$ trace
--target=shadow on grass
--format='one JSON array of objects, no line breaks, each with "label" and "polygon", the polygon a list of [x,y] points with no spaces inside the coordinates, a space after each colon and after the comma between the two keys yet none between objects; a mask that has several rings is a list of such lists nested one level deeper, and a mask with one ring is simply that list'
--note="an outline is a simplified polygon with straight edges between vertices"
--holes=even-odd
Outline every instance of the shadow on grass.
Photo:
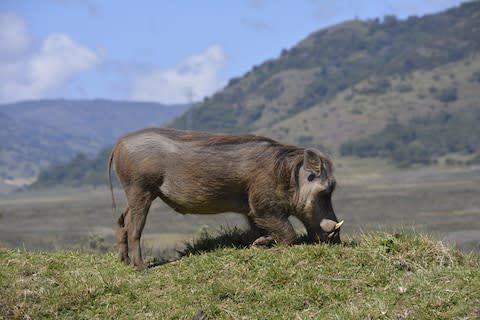
[{"label": "shadow on grass", "polygon": [[203,230],[191,241],[184,242],[184,247],[180,250],[175,250],[176,255],[175,259],[168,255],[161,254],[156,256],[152,262],[148,266],[148,268],[152,268],[158,266],[174,261],[186,256],[199,254],[216,250],[222,248],[246,248],[250,246],[259,235],[259,234],[251,230],[243,230],[236,227],[225,227],[217,231],[213,231]]},{"label": "shadow on grass", "polygon": [[220,229],[220,231],[211,233],[206,230],[201,231],[198,237],[192,241],[185,243],[186,248],[178,252],[180,257],[212,251],[222,248],[247,248],[260,236],[258,233],[251,230],[243,230],[236,227],[227,227]]},{"label": "shadow on grass", "polygon": [[[210,232],[207,230],[202,230],[195,239],[184,243],[185,247],[181,250],[176,250],[177,256],[176,258],[169,257],[166,255],[161,254],[156,256],[152,262],[147,267],[151,268],[175,261],[185,256],[194,255],[217,250],[223,248],[248,248],[261,235],[252,230],[245,230],[234,227],[226,227],[218,231]],[[298,234],[298,244],[317,245],[319,244],[311,241],[306,234]],[[356,247],[360,244],[355,240],[349,240],[341,242],[340,246],[352,247]]]}]

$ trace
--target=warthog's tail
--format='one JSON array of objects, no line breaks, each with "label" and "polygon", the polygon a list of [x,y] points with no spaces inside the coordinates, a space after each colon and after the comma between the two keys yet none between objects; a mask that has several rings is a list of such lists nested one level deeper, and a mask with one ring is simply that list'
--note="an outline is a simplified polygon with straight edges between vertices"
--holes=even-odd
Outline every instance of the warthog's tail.
[{"label": "warthog's tail", "polygon": [[112,180],[111,171],[112,164],[114,156],[114,153],[116,148],[114,147],[111,152],[110,155],[108,163],[108,183],[111,195],[112,204],[112,208],[115,213],[116,208],[116,204],[114,195],[113,190]]}]

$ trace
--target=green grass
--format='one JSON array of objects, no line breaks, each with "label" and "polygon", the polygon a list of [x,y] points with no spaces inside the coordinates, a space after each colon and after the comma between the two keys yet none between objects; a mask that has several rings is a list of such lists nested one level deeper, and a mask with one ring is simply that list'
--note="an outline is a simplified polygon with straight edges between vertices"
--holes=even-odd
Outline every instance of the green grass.
[{"label": "green grass", "polygon": [[68,319],[190,319],[198,310],[202,310],[208,319],[368,319],[477,319],[480,315],[480,259],[478,255],[461,253],[423,235],[408,233],[397,234],[381,233],[371,233],[348,238],[342,246],[302,245],[290,247],[279,246],[269,249],[220,247],[215,249],[211,247],[200,253],[187,255],[176,261],[151,268],[144,272],[139,272],[116,261],[115,255],[95,255],[78,252],[58,252],[52,253],[28,252],[0,249],[0,317],[31,319],[51,318]]}]

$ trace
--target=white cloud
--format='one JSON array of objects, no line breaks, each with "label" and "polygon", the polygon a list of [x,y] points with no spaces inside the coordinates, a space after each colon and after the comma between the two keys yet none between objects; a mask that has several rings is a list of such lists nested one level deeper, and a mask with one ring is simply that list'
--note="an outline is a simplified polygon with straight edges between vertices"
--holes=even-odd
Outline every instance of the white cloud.
[{"label": "white cloud", "polygon": [[205,52],[189,56],[185,58],[173,68],[164,70],[156,70],[138,75],[134,77],[132,86],[131,99],[137,100],[156,101],[168,104],[183,103],[197,101],[212,94],[223,86],[225,83],[218,78],[218,73],[225,64],[227,59],[222,46],[218,45],[212,45],[207,48]]},{"label": "white cloud", "polygon": [[0,58],[4,59],[8,58],[12,58],[16,55],[20,54],[26,50],[29,46],[31,42],[30,34],[29,36],[28,32],[27,27],[24,21],[15,15],[6,13],[7,14],[0,14]]},{"label": "white cloud", "polygon": [[35,83],[39,89],[47,89],[65,81],[71,74],[88,70],[98,62],[99,58],[96,53],[77,44],[65,34],[50,34],[43,43],[40,51],[32,56],[29,62],[30,75],[33,83]]},{"label": "white cloud", "polygon": [[49,91],[61,85],[75,74],[89,70],[100,61],[100,55],[93,51],[78,44],[67,35],[62,33],[52,33],[37,46],[33,46],[30,35],[23,20],[13,14],[0,14],[0,40],[2,44],[0,52],[0,102],[9,102],[27,99],[41,98]]}]

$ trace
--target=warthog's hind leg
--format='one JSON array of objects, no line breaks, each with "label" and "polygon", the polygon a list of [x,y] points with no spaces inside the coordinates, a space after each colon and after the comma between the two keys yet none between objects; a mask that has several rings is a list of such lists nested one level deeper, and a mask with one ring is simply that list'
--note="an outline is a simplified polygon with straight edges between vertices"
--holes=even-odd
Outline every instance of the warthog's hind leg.
[{"label": "warthog's hind leg", "polygon": [[140,188],[130,188],[127,193],[129,210],[125,220],[125,226],[127,231],[128,241],[128,248],[130,252],[130,257],[134,266],[141,271],[145,268],[141,251],[140,240],[144,226],[145,226],[146,218],[152,202],[155,198],[150,191]]},{"label": "warthog's hind leg", "polygon": [[125,217],[127,216],[129,209],[128,205],[125,210],[120,216],[117,221],[116,232],[117,243],[118,249],[118,254],[119,260],[129,265],[130,261],[128,254],[128,241],[127,230],[125,227]]}]

